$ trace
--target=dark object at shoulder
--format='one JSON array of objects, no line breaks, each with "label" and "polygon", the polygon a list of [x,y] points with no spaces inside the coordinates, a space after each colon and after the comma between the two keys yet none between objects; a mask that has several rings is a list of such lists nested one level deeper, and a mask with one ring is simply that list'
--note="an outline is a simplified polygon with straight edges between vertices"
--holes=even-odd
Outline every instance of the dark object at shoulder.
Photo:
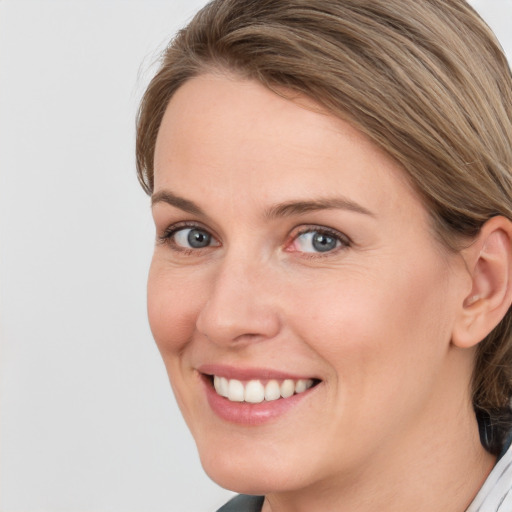
[{"label": "dark object at shoulder", "polygon": [[232,499],[220,508],[217,512],[261,512],[264,500],[264,496],[238,495]]},{"label": "dark object at shoulder", "polygon": [[508,408],[496,409],[490,412],[482,409],[476,409],[476,415],[479,427],[480,437],[483,446],[491,453],[499,457],[503,455],[510,445],[510,437],[512,434],[512,409]]}]

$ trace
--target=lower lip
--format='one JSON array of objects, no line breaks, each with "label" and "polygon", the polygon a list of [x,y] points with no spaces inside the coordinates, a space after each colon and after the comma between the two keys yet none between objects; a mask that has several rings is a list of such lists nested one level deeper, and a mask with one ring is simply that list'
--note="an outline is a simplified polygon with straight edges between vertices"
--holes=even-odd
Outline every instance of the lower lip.
[{"label": "lower lip", "polygon": [[317,385],[301,393],[292,396],[288,398],[283,398],[271,401],[265,401],[255,404],[244,402],[233,402],[217,394],[212,385],[209,377],[203,375],[202,379],[206,392],[207,399],[210,407],[220,418],[229,422],[249,426],[263,424],[279,417],[298,404],[312,392],[317,388]]}]

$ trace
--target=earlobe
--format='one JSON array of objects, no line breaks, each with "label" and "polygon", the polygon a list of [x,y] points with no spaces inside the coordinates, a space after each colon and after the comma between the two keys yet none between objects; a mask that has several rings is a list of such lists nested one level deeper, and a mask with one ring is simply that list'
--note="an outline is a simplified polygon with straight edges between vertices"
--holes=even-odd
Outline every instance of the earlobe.
[{"label": "earlobe", "polygon": [[452,343],[459,348],[468,348],[474,346],[484,339],[498,324],[507,312],[512,302],[512,222],[500,215],[491,219],[485,223],[475,241],[463,253],[471,279],[471,291],[464,299],[452,333]]}]

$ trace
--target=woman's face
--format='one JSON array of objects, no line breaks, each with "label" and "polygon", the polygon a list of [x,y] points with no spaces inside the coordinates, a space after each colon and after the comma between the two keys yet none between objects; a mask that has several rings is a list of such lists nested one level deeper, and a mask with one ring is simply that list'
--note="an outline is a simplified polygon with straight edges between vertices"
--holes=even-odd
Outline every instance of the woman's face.
[{"label": "woman's face", "polygon": [[[360,473],[379,462],[390,465],[405,443],[425,435],[432,437],[432,422],[465,401],[471,368],[449,343],[457,311],[471,285],[460,258],[444,250],[432,235],[427,213],[395,161],[347,123],[326,114],[307,98],[284,99],[254,82],[218,75],[205,75],[190,80],[177,91],[167,108],[156,144],[153,207],[157,238],[148,284],[149,321],[180,407],[197,444],[206,473],[223,486],[242,492],[257,493],[304,488],[336,476]],[[219,389],[217,394],[212,383],[215,374]]]}]

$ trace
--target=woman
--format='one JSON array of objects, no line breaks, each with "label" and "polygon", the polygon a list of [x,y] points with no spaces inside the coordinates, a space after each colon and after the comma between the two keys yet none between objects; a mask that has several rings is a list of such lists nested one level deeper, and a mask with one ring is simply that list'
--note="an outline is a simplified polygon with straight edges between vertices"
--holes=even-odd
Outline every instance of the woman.
[{"label": "woman", "polygon": [[151,197],[157,240],[147,288],[150,324],[178,402],[196,442],[204,469],[220,485],[243,494],[221,510],[303,511],[512,511],[512,454],[510,449],[512,374],[510,322],[512,251],[512,81],[507,62],[492,33],[467,4],[460,0],[217,0],[205,7],[171,43],[143,99],[138,119],[137,152],[139,179]]}]

